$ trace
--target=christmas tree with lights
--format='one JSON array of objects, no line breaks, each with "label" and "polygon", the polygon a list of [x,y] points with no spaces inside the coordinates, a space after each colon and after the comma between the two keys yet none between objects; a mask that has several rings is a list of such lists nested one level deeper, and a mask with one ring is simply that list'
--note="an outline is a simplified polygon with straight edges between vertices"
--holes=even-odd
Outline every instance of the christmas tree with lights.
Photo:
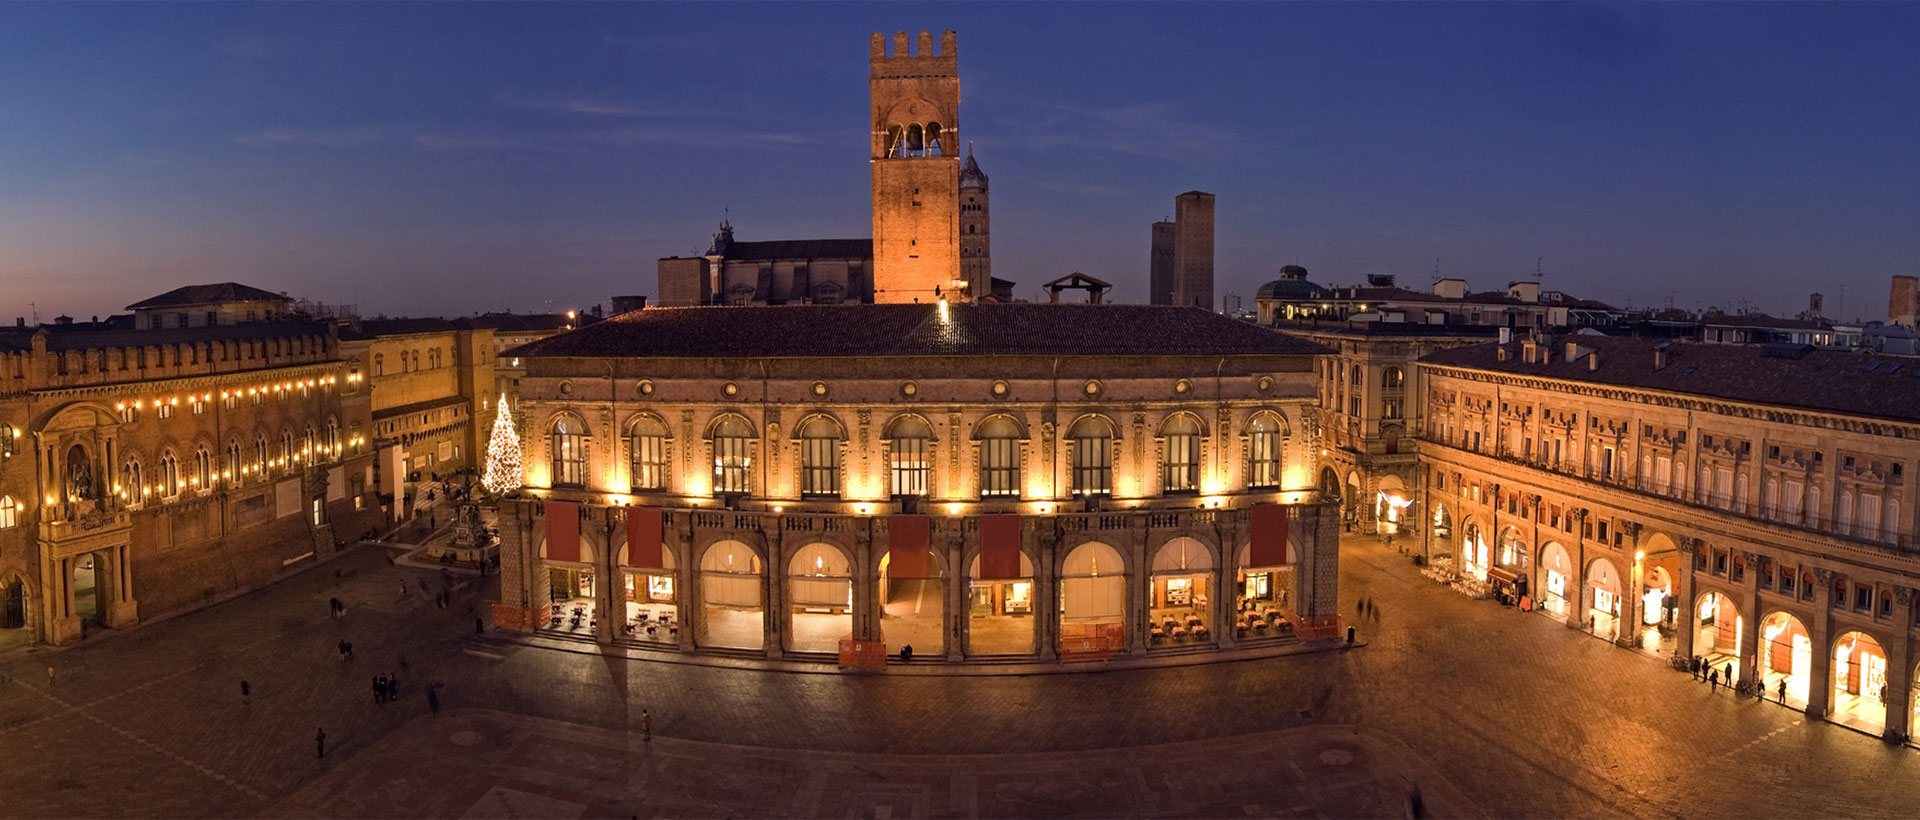
[{"label": "christmas tree with lights", "polygon": [[487,467],[481,482],[485,489],[497,495],[521,487],[522,471],[522,448],[503,392],[500,398],[487,452]]}]

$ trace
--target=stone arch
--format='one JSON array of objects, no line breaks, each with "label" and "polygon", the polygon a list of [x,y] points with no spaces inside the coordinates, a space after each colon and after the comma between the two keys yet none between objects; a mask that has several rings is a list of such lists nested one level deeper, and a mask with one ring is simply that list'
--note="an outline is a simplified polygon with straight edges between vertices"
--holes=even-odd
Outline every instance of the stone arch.
[{"label": "stone arch", "polygon": [[1582,592],[1584,617],[1594,634],[1612,640],[1619,639],[1623,627],[1620,620],[1626,610],[1622,597],[1625,593],[1625,580],[1610,558],[1601,556],[1591,559],[1587,564]]},{"label": "stone arch", "polygon": [[1108,414],[1098,412],[1080,414],[1066,427],[1067,433],[1066,438],[1071,439],[1091,434],[1097,436],[1099,430],[1104,429],[1108,438],[1118,442],[1121,438],[1120,427]]},{"label": "stone arch", "polygon": [[31,642],[38,624],[35,603],[38,598],[37,591],[27,575],[15,569],[0,574],[0,635],[12,630],[22,630],[21,642]]},{"label": "stone arch", "polygon": [[1832,694],[1832,719],[1879,734],[1884,731],[1888,705],[1888,660],[1885,643],[1870,629],[1850,629],[1837,636],[1827,650],[1832,661],[1830,679],[1827,683]]},{"label": "stone arch", "polygon": [[830,427],[832,433],[829,437],[844,441],[848,439],[847,426],[833,413],[818,410],[807,412],[791,426],[790,439],[797,441],[805,437],[805,433],[810,426],[818,428],[823,425]]},{"label": "stone arch", "polygon": [[1163,437],[1168,435],[1189,434],[1204,437],[1209,435],[1208,425],[1198,414],[1187,410],[1178,410],[1165,415],[1156,431],[1156,435]]},{"label": "stone arch", "polygon": [[[624,427],[627,436],[631,437],[637,434],[660,435],[669,440],[673,438],[672,428],[665,418],[656,412],[644,410],[633,413],[626,421]],[[641,433],[642,425],[649,425],[648,432]]]},{"label": "stone arch", "polygon": [[1030,436],[1028,427],[1022,419],[1011,413],[995,413],[984,417],[972,427],[971,438],[976,441],[988,437],[987,433],[1003,433],[1010,428],[1013,433],[1012,439],[1027,440]]},{"label": "stone arch", "polygon": [[587,423],[583,414],[572,409],[560,409],[549,413],[541,429],[548,434],[555,432],[562,423],[568,424],[567,431],[581,436],[592,437],[591,429]]},{"label": "stone arch", "polygon": [[730,435],[739,435],[751,438],[757,438],[755,425],[745,416],[738,412],[729,410],[716,413],[709,421],[703,430],[703,438],[711,439],[723,433]]},{"label": "stone arch", "polygon": [[882,429],[882,438],[890,440],[900,438],[902,432],[925,432],[924,438],[930,441],[937,439],[936,429],[932,422],[919,412],[913,411],[903,411],[888,419]]},{"label": "stone arch", "polygon": [[1795,614],[1786,610],[1777,609],[1768,613],[1760,622],[1757,663],[1758,677],[1765,693],[1784,705],[1789,699],[1804,708],[1811,692],[1814,647],[1804,622]]},{"label": "stone arch", "polygon": [[71,402],[48,409],[30,424],[30,430],[37,432],[50,432],[58,430],[70,430],[100,427],[116,427],[120,424],[118,411],[103,402],[87,400]]},{"label": "stone arch", "polygon": [[1251,432],[1259,430],[1262,423],[1272,423],[1274,431],[1279,433],[1282,438],[1289,438],[1292,434],[1291,425],[1285,413],[1277,409],[1261,408],[1252,411],[1248,414],[1245,429]]}]

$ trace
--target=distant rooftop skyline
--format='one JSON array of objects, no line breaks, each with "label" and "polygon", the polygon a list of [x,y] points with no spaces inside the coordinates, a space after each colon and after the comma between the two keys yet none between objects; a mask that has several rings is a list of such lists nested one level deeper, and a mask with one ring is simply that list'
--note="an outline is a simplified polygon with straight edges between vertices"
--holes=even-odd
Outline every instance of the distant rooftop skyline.
[{"label": "distant rooftop skyline", "polygon": [[1186,189],[1217,194],[1215,294],[1251,297],[1283,264],[1303,264],[1319,284],[1357,284],[1375,272],[1424,290],[1438,271],[1489,291],[1544,270],[1543,287],[1624,306],[1743,307],[1791,316],[1818,290],[1832,318],[1883,318],[1891,275],[1920,273],[1920,51],[1910,48],[1920,4],[1224,4],[1028,5],[0,4],[0,318],[106,315],[181,285],[234,281],[387,316],[563,310],[654,291],[654,258],[700,253],[724,216],[742,241],[869,237],[865,54],[872,31],[958,32],[964,133],[994,184],[994,272],[1032,300],[1042,283],[1077,270],[1114,283],[1116,301],[1146,302],[1150,228]]}]

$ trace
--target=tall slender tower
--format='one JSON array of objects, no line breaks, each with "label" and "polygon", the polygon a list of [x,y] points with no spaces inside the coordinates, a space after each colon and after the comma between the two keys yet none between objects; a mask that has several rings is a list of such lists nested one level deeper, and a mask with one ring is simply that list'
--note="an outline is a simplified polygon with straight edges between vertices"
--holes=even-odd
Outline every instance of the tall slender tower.
[{"label": "tall slender tower", "polygon": [[933,302],[938,291],[954,299],[966,299],[960,264],[958,109],[960,100],[955,33],[950,30],[941,35],[940,53],[934,53],[931,33],[922,30],[911,54],[906,32],[895,33],[890,56],[883,35],[874,33],[870,43],[871,159],[873,189],[874,300],[878,303]]},{"label": "tall slender tower", "polygon": [[1173,305],[1173,289],[1176,236],[1176,223],[1169,221],[1160,221],[1152,224],[1150,258],[1150,305]]},{"label": "tall slender tower", "polygon": [[1215,195],[1195,190],[1181,194],[1175,198],[1175,249],[1172,304],[1203,307],[1210,311],[1216,310],[1213,293],[1214,275],[1214,227]]},{"label": "tall slender tower", "polygon": [[992,295],[990,251],[990,217],[987,175],[982,172],[974,158],[970,141],[967,156],[961,170],[959,181],[961,276],[967,283],[966,297],[972,300],[983,299]]}]

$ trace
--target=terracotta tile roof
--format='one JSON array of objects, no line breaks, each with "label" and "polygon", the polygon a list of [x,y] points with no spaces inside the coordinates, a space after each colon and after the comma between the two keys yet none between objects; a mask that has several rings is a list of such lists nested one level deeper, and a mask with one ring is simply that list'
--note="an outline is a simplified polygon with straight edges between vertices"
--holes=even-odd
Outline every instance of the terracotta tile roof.
[{"label": "terracotta tile roof", "polygon": [[[1804,345],[1727,345],[1612,337],[1578,333],[1549,336],[1550,363],[1528,363],[1523,360],[1522,341],[1509,342],[1507,360],[1496,360],[1497,342],[1437,351],[1419,360],[1423,363],[1597,384],[1638,388],[1752,403],[1901,421],[1920,421],[1920,358],[1817,349]],[[1565,344],[1570,341],[1599,352],[1599,369],[1591,371],[1585,357],[1565,361]],[[1665,366],[1655,370],[1655,352],[1663,343],[1668,356]]]},{"label": "terracotta tile roof", "polygon": [[200,305],[241,301],[289,301],[288,297],[281,294],[250,286],[232,282],[185,286],[130,305],[126,309],[140,309]]},{"label": "terracotta tile roof", "polygon": [[1119,305],[986,304],[949,306],[950,320],[942,323],[937,305],[927,304],[687,307],[650,308],[622,314],[578,330],[529,343],[504,354],[522,357],[597,357],[1041,355],[1315,355],[1331,352],[1319,344],[1191,307]]}]

